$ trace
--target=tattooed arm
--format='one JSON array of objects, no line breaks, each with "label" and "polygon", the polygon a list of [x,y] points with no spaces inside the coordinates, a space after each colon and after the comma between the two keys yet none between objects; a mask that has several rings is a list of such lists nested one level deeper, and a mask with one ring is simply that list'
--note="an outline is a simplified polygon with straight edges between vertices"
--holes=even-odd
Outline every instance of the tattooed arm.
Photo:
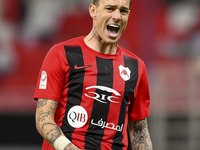
[{"label": "tattooed arm", "polygon": [[132,149],[135,150],[152,150],[152,145],[148,129],[147,121],[146,117],[145,119],[137,121],[134,121],[133,124],[133,132]]},{"label": "tattooed arm", "polygon": [[[38,99],[36,113],[36,127],[38,131],[41,135],[49,144],[53,146],[56,139],[60,136],[64,136],[64,135],[59,126],[54,122],[54,118],[58,103],[59,102],[51,100],[43,99]],[[65,148],[65,150],[81,150],[74,145],[74,144],[70,143]]]}]

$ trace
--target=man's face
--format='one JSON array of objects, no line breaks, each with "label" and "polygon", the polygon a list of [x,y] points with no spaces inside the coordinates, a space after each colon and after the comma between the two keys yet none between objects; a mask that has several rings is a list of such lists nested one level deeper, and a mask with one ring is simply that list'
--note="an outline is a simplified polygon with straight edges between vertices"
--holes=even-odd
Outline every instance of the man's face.
[{"label": "man's face", "polygon": [[95,34],[101,38],[102,42],[109,43],[116,43],[119,39],[126,28],[128,20],[129,14],[129,7],[130,1],[128,0],[99,0],[99,6],[95,6],[96,11],[95,12],[95,17],[93,17],[94,23],[94,30]]}]

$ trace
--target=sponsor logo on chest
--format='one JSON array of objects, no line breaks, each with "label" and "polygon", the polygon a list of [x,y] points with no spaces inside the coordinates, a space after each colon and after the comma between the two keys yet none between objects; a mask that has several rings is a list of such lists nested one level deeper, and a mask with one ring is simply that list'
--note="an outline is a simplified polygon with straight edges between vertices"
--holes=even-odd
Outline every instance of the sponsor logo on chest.
[{"label": "sponsor logo on chest", "polygon": [[[105,86],[90,86],[84,89],[88,90],[87,91],[87,93],[83,94],[87,97],[95,100],[101,103],[106,103],[110,102],[115,103],[119,103],[119,97],[121,96],[120,93],[113,89]],[[98,93],[96,89],[98,89],[99,93]],[[102,94],[106,92],[108,94]],[[92,92],[95,90],[96,90],[96,92]]]},{"label": "sponsor logo on chest", "polygon": [[67,119],[69,123],[72,127],[77,128],[83,127],[86,123],[88,119],[88,115],[86,110],[81,106],[74,106],[68,111],[67,118]]}]

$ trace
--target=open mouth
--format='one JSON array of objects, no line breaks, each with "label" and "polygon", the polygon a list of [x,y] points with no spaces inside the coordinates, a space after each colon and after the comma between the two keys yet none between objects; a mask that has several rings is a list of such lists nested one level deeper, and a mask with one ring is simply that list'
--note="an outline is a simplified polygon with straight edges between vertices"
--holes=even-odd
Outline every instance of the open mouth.
[{"label": "open mouth", "polygon": [[111,25],[107,25],[107,30],[109,34],[109,35],[114,36],[116,36],[120,28],[118,25],[110,24]]}]

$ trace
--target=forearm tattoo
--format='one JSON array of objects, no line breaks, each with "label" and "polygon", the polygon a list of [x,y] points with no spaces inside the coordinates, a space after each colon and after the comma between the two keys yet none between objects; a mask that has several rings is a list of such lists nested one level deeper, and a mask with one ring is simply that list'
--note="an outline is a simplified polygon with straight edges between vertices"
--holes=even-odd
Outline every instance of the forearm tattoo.
[{"label": "forearm tattoo", "polygon": [[132,146],[133,150],[152,150],[152,144],[151,142],[149,133],[147,124],[147,120],[145,118],[144,120],[136,121],[133,123],[134,130],[133,137]]},{"label": "forearm tattoo", "polygon": [[70,143],[63,149],[66,150],[81,150],[77,147],[75,147],[72,143]]},{"label": "forearm tattoo", "polygon": [[48,142],[52,145],[53,145],[53,144],[57,138],[61,135],[61,130],[57,125],[57,124],[53,122],[49,122],[48,120],[50,116],[51,112],[51,111],[55,111],[57,107],[58,104],[59,103],[55,101],[51,101],[50,105],[48,107],[50,108],[45,111],[44,110],[46,109],[41,109],[41,111],[39,111],[40,109],[41,108],[47,105],[50,101],[46,99],[39,99],[37,104],[38,114],[37,118],[38,124],[41,124],[41,134],[47,141]]},{"label": "forearm tattoo", "polygon": [[[47,141],[48,142],[53,145],[56,139],[61,135],[61,131],[60,129],[56,124],[52,123],[44,123],[42,126],[42,130],[42,134]],[[45,133],[43,133],[44,132],[45,130]]]}]

